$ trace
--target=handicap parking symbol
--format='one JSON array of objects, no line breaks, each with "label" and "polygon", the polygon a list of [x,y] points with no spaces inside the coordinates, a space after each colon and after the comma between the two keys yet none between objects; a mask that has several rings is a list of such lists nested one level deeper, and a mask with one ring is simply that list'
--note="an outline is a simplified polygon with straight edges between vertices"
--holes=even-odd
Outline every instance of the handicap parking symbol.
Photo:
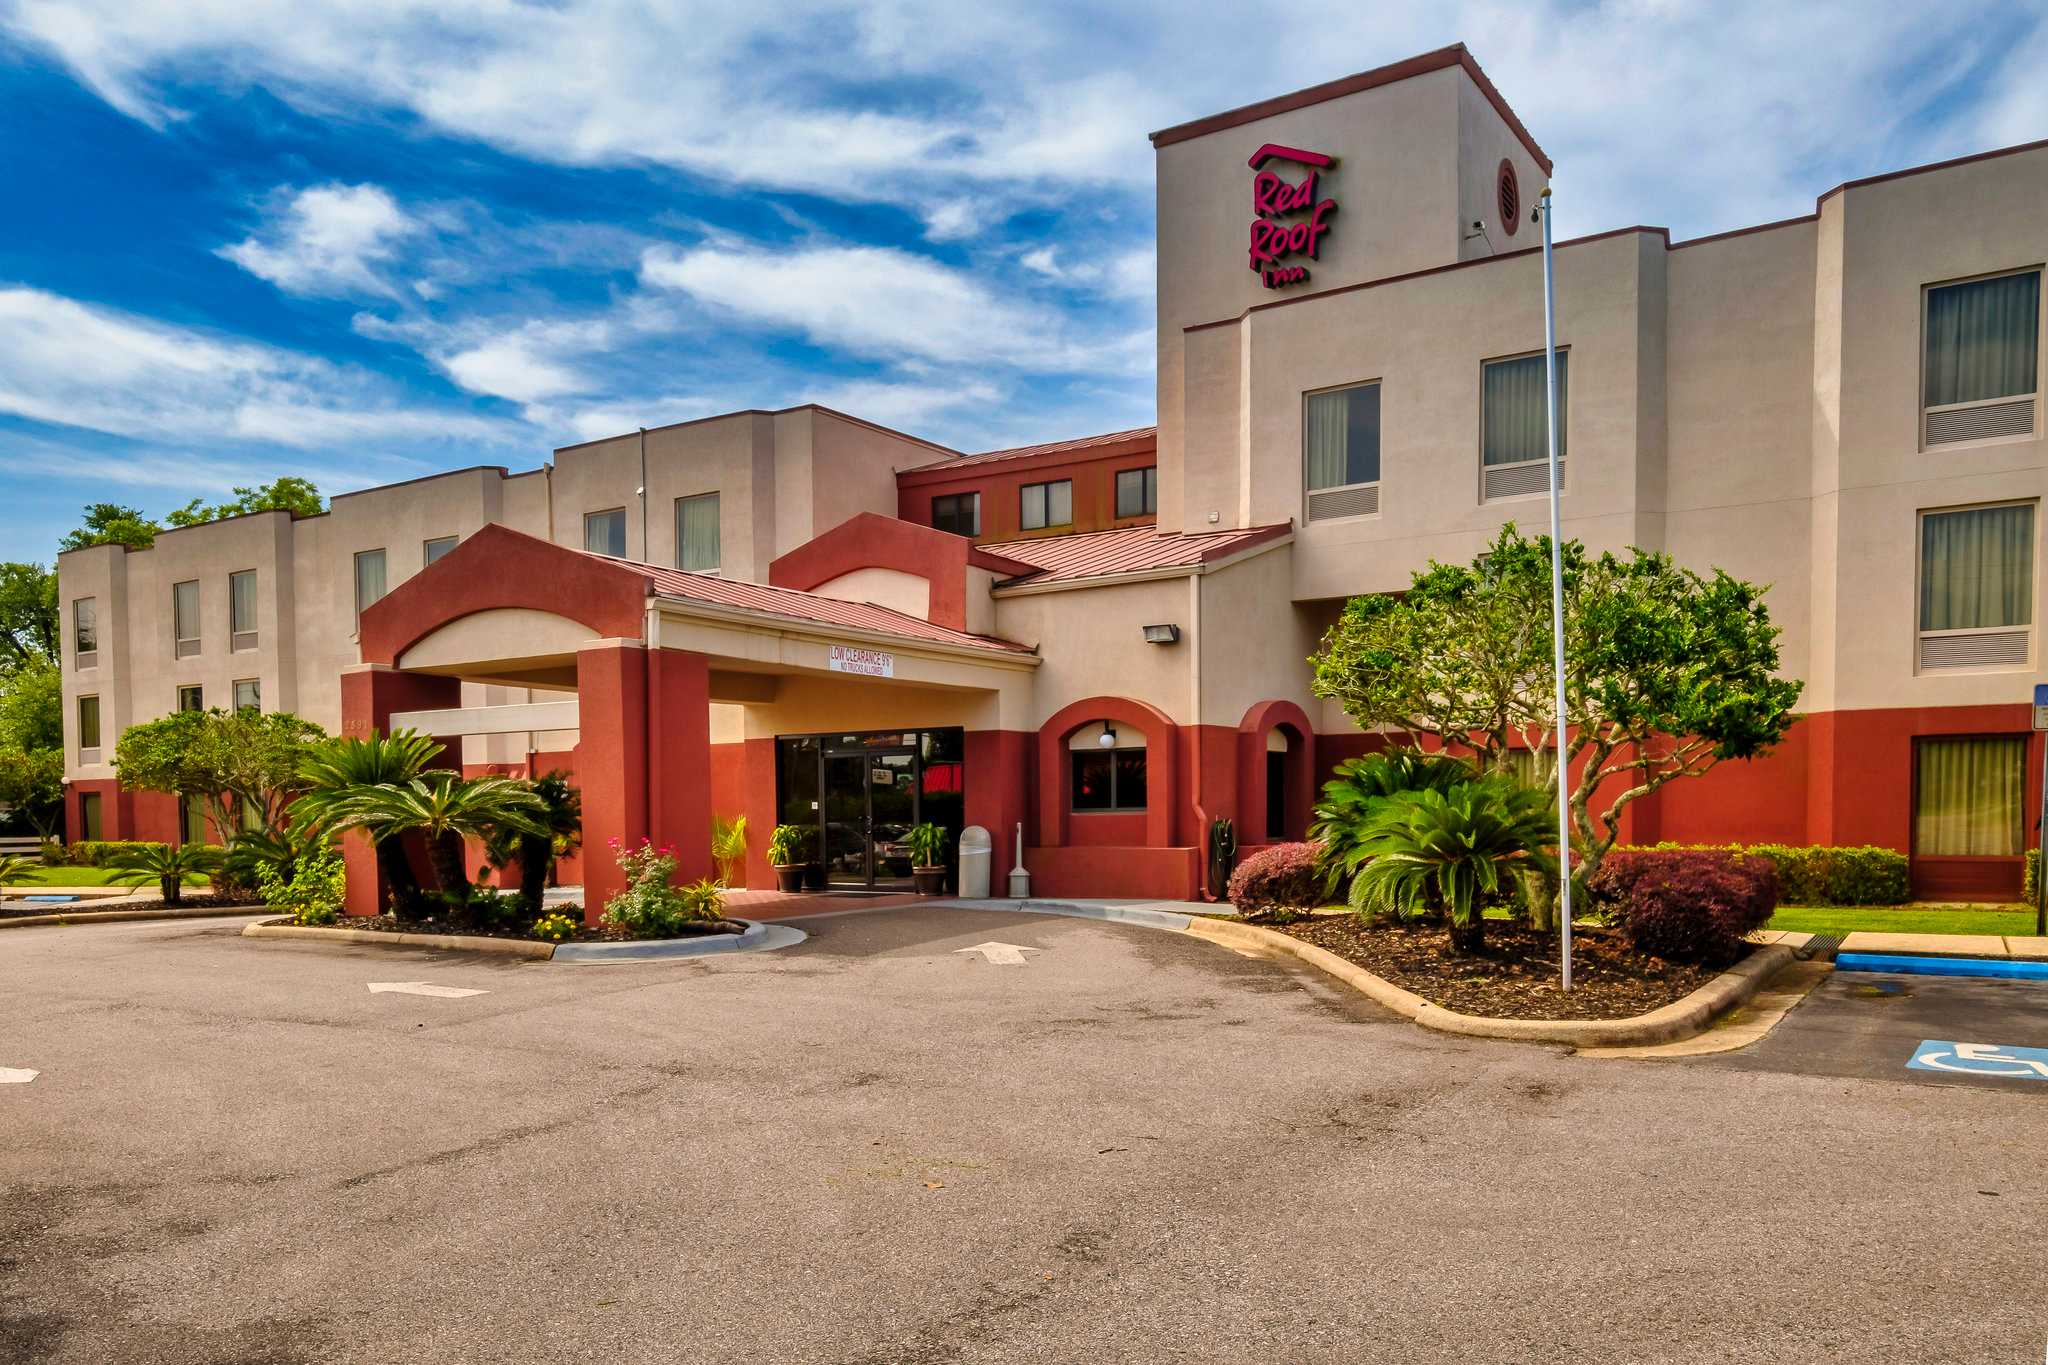
[{"label": "handicap parking symbol", "polygon": [[1923,1040],[1906,1066],[1916,1069],[1978,1076],[2048,1081],[2048,1049],[1938,1040]]}]

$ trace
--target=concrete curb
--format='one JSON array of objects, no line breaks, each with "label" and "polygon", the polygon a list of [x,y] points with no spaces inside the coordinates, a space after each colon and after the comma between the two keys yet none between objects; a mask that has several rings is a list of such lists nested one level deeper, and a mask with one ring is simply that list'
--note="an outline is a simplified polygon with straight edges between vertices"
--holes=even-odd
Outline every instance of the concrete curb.
[{"label": "concrete curb", "polygon": [[266,906],[246,907],[204,907],[185,909],[145,909],[92,911],[0,918],[0,929],[55,925],[73,925],[90,923],[166,919],[218,918],[270,913]]},{"label": "concrete curb", "polygon": [[742,920],[748,927],[743,934],[706,936],[698,938],[617,943],[553,944],[534,940],[495,938],[477,935],[458,935],[312,927],[258,923],[245,927],[242,936],[391,947],[423,948],[585,964],[594,963],[692,958],[727,953],[773,950],[801,942],[808,936],[789,927]]},{"label": "concrete curb", "polygon": [[1193,922],[1187,932],[1236,950],[1250,949],[1258,956],[1292,956],[1338,978],[1389,1010],[1423,1027],[1465,1036],[1588,1047],[1641,1046],[1675,1041],[1701,1033],[1716,1016],[1746,1001],[1794,957],[1794,946],[1782,943],[1760,947],[1746,959],[1682,999],[1643,1015],[1621,1020],[1524,1020],[1478,1017],[1444,1009],[1316,945],[1263,927],[1219,920]]}]

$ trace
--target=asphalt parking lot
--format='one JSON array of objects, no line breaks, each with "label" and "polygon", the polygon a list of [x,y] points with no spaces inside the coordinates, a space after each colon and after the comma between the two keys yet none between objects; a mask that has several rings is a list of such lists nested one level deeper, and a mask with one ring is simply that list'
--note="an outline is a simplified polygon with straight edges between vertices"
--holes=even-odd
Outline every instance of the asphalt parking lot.
[{"label": "asphalt parking lot", "polygon": [[[1184,935],[1084,921],[917,907],[809,921],[812,941],[779,953],[676,964],[578,966],[238,938],[234,920],[13,930],[0,937],[0,1064],[42,1073],[0,1093],[0,1361],[270,1365],[304,1362],[1136,1362],[2041,1360],[2048,1329],[2047,1097],[2016,1085],[1928,1085],[1899,1074],[1823,1075],[1710,1061],[1595,1061],[1548,1048],[1456,1039],[1397,1022],[1305,967],[1239,958]],[[483,991],[459,997],[369,991],[373,981]],[[992,941],[1030,949],[1012,966],[959,950]]]}]

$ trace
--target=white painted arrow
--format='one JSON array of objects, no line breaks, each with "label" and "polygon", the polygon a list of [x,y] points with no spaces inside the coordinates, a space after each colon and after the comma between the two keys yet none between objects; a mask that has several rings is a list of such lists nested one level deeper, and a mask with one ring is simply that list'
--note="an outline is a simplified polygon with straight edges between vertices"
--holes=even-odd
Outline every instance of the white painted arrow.
[{"label": "white painted arrow", "polygon": [[12,1068],[0,1068],[0,1084],[26,1083],[31,1081],[39,1075],[38,1071],[32,1069]]},{"label": "white painted arrow", "polygon": [[999,965],[1022,965],[1027,963],[1023,953],[1043,951],[1037,948],[991,941],[971,947],[955,950],[956,953],[981,953],[988,963]]},{"label": "white painted arrow", "polygon": [[372,993],[398,993],[443,998],[461,998],[489,993],[482,990],[436,985],[423,982],[368,982],[368,990]]}]

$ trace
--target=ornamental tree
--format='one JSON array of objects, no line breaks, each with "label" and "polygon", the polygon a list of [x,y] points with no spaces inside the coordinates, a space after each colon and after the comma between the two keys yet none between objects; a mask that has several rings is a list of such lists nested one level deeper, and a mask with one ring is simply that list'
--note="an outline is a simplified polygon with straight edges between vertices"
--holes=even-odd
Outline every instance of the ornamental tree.
[{"label": "ornamental tree", "polygon": [[0,807],[10,807],[23,815],[41,840],[48,841],[58,837],[62,818],[64,782],[64,754],[60,748],[28,748],[0,738]]},{"label": "ornamental tree", "polygon": [[[1779,629],[1771,624],[1762,588],[1716,570],[1707,576],[1679,566],[1665,553],[1640,550],[1591,556],[1577,540],[1563,546],[1566,649],[1566,755],[1574,779],[1567,792],[1576,870],[1592,874],[1617,840],[1626,807],[1677,779],[1704,773],[1723,760],[1752,758],[1770,751],[1788,731],[1803,684],[1777,676]],[[1554,770],[1546,760],[1556,725],[1551,645],[1549,538],[1525,538],[1511,522],[1471,565],[1427,565],[1403,594],[1352,598],[1312,659],[1315,694],[1337,701],[1360,727],[1469,753],[1481,769],[1504,768],[1511,748],[1535,750],[1537,779],[1554,784]]]},{"label": "ornamental tree", "polygon": [[201,801],[215,828],[225,833],[249,824],[268,828],[276,823],[286,804],[306,786],[298,771],[310,745],[326,736],[320,726],[286,712],[264,713],[248,708],[217,710],[177,712],[124,730],[115,747],[114,766],[124,788],[167,792]]}]

